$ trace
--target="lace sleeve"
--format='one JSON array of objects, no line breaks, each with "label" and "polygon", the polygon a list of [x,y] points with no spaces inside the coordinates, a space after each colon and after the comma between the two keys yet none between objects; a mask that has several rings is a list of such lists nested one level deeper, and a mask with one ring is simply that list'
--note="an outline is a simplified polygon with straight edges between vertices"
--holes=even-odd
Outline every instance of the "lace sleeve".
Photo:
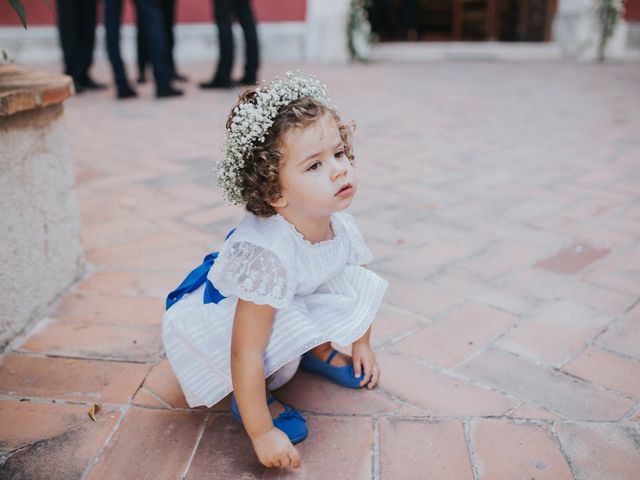
[{"label": "lace sleeve", "polygon": [[372,254],[370,250],[367,246],[362,235],[357,226],[355,220],[352,215],[342,211],[341,216],[349,242],[349,263],[359,265],[363,265],[371,262],[372,258]]},{"label": "lace sleeve", "polygon": [[272,251],[249,242],[235,242],[222,251],[209,273],[209,278],[215,287],[225,296],[235,296],[259,304],[267,304],[277,308],[282,308],[288,305],[293,297],[294,291],[292,276],[283,263]]}]

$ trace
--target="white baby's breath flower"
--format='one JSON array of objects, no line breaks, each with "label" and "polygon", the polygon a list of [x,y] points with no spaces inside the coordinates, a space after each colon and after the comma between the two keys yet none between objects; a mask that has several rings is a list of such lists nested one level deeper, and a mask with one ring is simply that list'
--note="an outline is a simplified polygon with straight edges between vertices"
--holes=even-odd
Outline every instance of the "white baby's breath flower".
[{"label": "white baby's breath flower", "polygon": [[222,158],[216,163],[217,177],[217,183],[223,190],[225,199],[232,204],[243,206],[241,179],[240,173],[244,165],[244,155],[259,142],[263,142],[268,129],[272,126],[279,110],[290,103],[304,97],[311,97],[329,106],[329,99],[326,93],[326,86],[320,83],[315,77],[305,76],[298,72],[287,71],[283,79],[277,78],[268,86],[262,86],[257,89],[255,104],[251,103],[243,103],[233,109],[233,116],[230,127],[225,132]]}]

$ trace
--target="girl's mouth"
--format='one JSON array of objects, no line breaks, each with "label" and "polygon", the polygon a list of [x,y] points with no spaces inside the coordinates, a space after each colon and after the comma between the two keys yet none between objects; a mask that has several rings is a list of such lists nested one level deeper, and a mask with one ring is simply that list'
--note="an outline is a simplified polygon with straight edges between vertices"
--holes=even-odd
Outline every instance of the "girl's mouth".
[{"label": "girl's mouth", "polygon": [[353,189],[352,184],[348,183],[343,186],[338,191],[335,195],[335,196],[340,197],[347,197],[351,196]]}]

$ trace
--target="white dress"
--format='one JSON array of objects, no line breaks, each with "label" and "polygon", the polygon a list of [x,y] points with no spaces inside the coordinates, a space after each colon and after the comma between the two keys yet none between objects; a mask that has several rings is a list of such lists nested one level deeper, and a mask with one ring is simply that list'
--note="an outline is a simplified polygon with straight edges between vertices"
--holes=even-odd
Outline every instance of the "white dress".
[{"label": "white dress", "polygon": [[313,245],[279,214],[266,218],[247,213],[233,234],[224,243],[218,257],[208,274],[208,278],[219,292],[226,297],[218,303],[203,303],[204,285],[175,303],[164,315],[162,338],[168,358],[190,406],[213,405],[232,391],[230,355],[232,325],[238,297],[259,304],[269,304],[276,309],[272,330],[264,356],[265,378],[317,345],[328,341],[347,346],[362,336],[369,327],[381,304],[388,283],[362,265],[371,261],[371,255],[351,215],[342,211],[331,216],[334,238]]}]

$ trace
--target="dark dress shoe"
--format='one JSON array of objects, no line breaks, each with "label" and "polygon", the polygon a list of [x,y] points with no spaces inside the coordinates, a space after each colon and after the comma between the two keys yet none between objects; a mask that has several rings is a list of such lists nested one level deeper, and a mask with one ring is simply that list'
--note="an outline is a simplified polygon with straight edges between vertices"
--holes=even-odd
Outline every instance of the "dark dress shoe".
[{"label": "dark dress shoe", "polygon": [[83,93],[86,89],[78,80],[75,80],[73,81],[74,85],[75,94],[79,94]]},{"label": "dark dress shoe", "polygon": [[183,82],[187,82],[188,81],[188,77],[177,72],[173,72],[171,76],[171,79],[175,81]]},{"label": "dark dress shoe", "polygon": [[137,92],[127,85],[127,86],[120,88],[117,89],[117,98],[120,99],[124,99],[137,97]]},{"label": "dark dress shoe", "polygon": [[96,82],[91,78],[88,76],[84,76],[86,77],[81,78],[79,82],[85,89],[92,90],[102,90],[107,88],[108,87],[104,84]]},{"label": "dark dress shoe", "polygon": [[156,98],[167,98],[171,97],[182,96],[184,92],[181,90],[175,88],[170,85],[163,85],[156,88]]},{"label": "dark dress shoe", "polygon": [[231,81],[222,81],[215,79],[208,82],[203,82],[199,84],[200,88],[205,89],[227,89],[231,88]]}]

